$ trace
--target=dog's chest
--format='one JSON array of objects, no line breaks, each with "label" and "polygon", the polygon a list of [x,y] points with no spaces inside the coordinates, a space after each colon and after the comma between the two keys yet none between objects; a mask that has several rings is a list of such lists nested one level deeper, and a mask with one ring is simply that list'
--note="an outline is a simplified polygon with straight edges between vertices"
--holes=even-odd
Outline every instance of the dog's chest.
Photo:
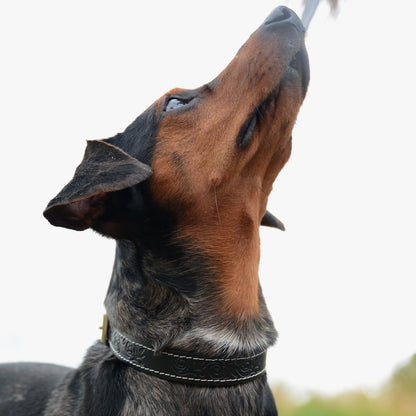
[{"label": "dog's chest", "polygon": [[262,382],[257,381],[229,388],[207,388],[190,386],[169,382],[144,375],[138,381],[133,371],[132,378],[136,378],[135,383],[129,380],[128,386],[137,388],[131,388],[126,397],[120,416],[166,416],[208,416],[264,416],[264,395],[259,393],[263,391]]}]

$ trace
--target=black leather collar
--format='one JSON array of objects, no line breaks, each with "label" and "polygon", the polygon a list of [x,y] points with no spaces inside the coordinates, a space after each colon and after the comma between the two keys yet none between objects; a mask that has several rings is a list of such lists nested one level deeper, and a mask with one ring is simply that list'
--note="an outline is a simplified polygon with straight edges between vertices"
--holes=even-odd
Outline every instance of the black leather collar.
[{"label": "black leather collar", "polygon": [[203,357],[174,350],[166,350],[156,354],[152,348],[133,341],[113,328],[109,328],[106,337],[110,348],[118,359],[145,373],[170,381],[193,385],[214,387],[238,385],[255,379],[265,374],[266,351],[247,357],[234,356],[230,357]]}]

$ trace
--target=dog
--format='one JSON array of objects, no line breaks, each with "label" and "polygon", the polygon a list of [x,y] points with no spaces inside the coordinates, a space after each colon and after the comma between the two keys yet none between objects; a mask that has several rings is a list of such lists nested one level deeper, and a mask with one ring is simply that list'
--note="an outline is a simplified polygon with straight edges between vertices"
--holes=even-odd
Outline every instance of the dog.
[{"label": "dog", "polygon": [[89,349],[81,366],[76,369],[47,364],[20,363],[0,365],[0,416],[39,416],[224,415],[278,415],[265,372],[265,352],[275,341],[277,334],[265,304],[259,283],[258,271],[260,252],[259,230],[260,224],[283,228],[279,220],[266,210],[267,200],[274,180],[290,156],[293,127],[309,83],[309,64],[304,42],[304,28],[296,14],[286,7],[277,7],[251,36],[228,66],[212,82],[193,90],[173,89],[160,98],[121,133],[108,139],[88,141],[84,157],[73,178],[47,206],[44,215],[53,225],[76,230],[92,229],[116,240],[116,256],[105,305],[108,318],[103,325],[103,338]]}]

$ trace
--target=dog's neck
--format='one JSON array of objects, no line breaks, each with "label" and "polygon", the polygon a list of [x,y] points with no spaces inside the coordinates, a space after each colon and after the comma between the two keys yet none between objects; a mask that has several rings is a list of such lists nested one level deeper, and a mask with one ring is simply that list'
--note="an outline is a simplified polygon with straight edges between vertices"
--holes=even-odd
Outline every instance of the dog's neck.
[{"label": "dog's neck", "polygon": [[[240,298],[242,307],[246,304],[245,299],[241,299],[247,292],[247,276],[242,275],[245,269],[240,266],[237,271],[224,267],[224,275],[218,277],[212,270],[209,259],[189,247],[174,247],[153,249],[125,240],[118,240],[113,273],[105,303],[110,323],[121,332],[157,350],[170,347],[207,354],[261,351],[272,345],[276,338],[276,332],[264,301],[258,281],[257,268],[249,278],[256,287],[250,287],[251,295],[256,294],[256,314],[224,314],[221,297],[229,296],[234,287],[233,300]],[[229,286],[224,286],[224,277],[227,277]],[[246,261],[250,257],[248,253],[244,253]],[[225,256],[221,264],[228,264]],[[224,251],[231,252],[224,247]],[[258,253],[255,254],[258,262]]]}]

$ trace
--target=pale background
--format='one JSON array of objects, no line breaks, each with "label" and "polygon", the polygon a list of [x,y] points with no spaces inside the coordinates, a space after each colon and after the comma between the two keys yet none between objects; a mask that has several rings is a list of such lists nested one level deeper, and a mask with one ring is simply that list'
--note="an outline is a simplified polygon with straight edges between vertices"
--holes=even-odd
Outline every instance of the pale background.
[{"label": "pale background", "polygon": [[[330,17],[328,7],[322,3],[311,25],[307,39],[312,75],[309,93],[295,128],[292,158],[278,179],[268,207],[286,224],[287,232],[263,229],[261,278],[268,304],[280,334],[279,342],[269,353],[268,371],[272,383],[285,383],[299,392],[311,391],[331,393],[351,388],[377,388],[396,366],[416,351],[416,269],[414,252],[416,235],[415,162],[415,52],[414,9],[411,1],[349,0],[342,2],[338,18]],[[122,130],[139,114],[166,91],[177,86],[194,88],[216,77],[248,37],[279,2],[271,1],[79,1],[17,1],[0,3],[1,70],[1,200],[0,361],[31,360],[78,365],[87,347],[97,338],[103,302],[112,267],[114,243],[88,231],[81,233],[51,227],[41,214],[48,201],[66,184],[82,157],[86,139],[107,138]],[[301,0],[281,1],[301,13]]]}]

